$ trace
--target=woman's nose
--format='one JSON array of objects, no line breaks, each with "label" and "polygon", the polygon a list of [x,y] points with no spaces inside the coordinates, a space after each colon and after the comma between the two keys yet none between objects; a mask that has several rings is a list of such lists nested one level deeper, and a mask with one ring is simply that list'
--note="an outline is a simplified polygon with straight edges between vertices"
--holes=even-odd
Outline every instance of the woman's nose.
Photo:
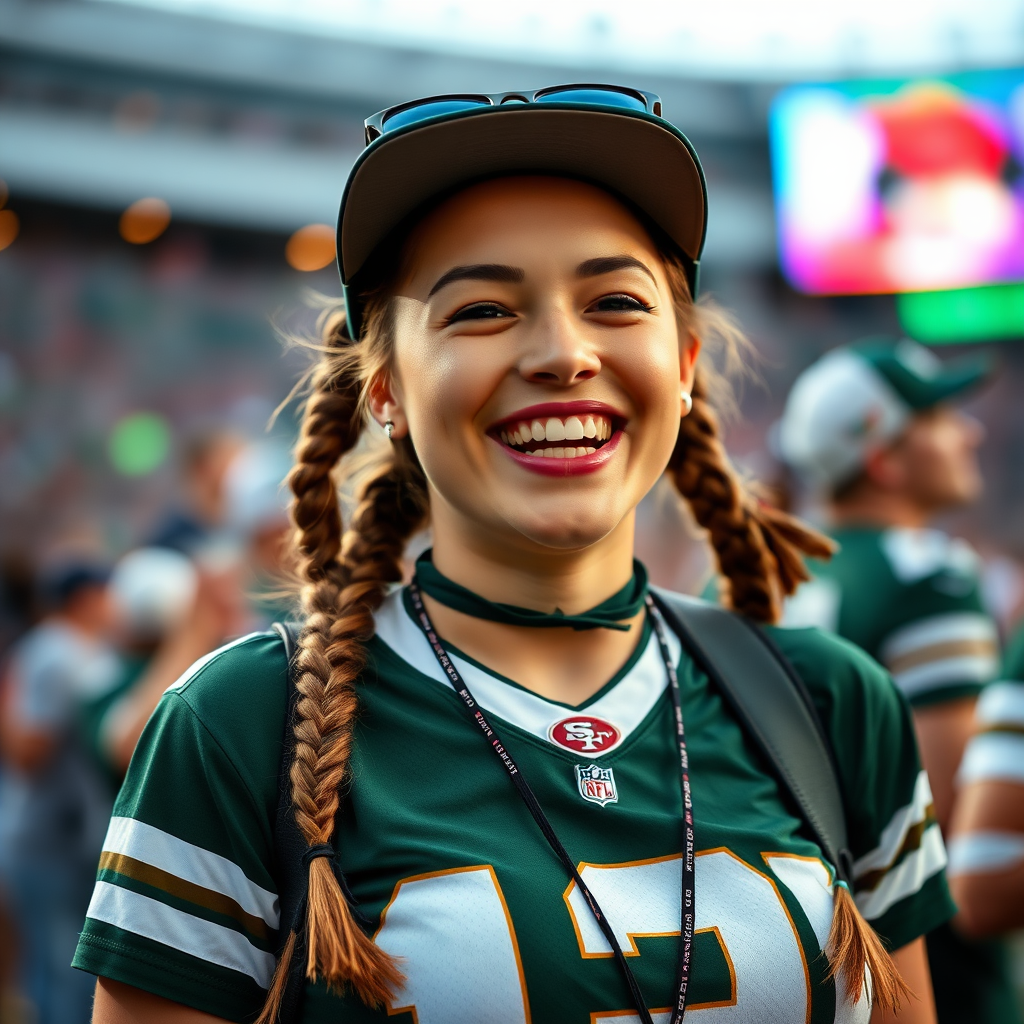
[{"label": "woman's nose", "polygon": [[601,361],[594,347],[569,313],[561,310],[553,310],[537,319],[519,365],[519,370],[523,377],[531,381],[567,385],[592,378],[601,371]]}]

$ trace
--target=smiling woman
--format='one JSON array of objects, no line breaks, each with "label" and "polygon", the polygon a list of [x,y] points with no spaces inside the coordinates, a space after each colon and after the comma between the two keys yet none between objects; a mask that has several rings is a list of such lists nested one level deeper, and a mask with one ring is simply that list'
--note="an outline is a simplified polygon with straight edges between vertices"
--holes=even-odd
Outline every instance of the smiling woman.
[{"label": "smiling woman", "polygon": [[[935,1019],[919,936],[951,914],[938,831],[918,827],[929,801],[904,705],[878,665],[820,634],[771,630],[771,636],[803,678],[836,760],[852,848],[830,860],[649,588],[633,550],[636,505],[668,472],[714,544],[732,608],[770,629],[782,598],[806,577],[802,555],[827,556],[828,544],[810,529],[752,499],[727,461],[710,398],[716,377],[701,348],[738,337],[726,316],[693,300],[705,223],[704,183],[690,145],[661,116],[657,97],[616,87],[571,86],[525,94],[509,109],[496,97],[431,98],[368,119],[369,144],[347,183],[337,235],[346,306],[327,315],[291,477],[304,620],[292,662],[278,634],[251,635],[203,660],[168,692],[143,737],[115,813],[75,964],[99,975],[97,1022],[383,1021],[397,1015],[426,1024],[677,1023],[688,1009],[711,1021],[863,1024],[888,1018],[904,996],[903,1022],[927,1024]],[[356,448],[381,425],[351,523],[343,533],[335,467],[350,473]],[[409,586],[398,588],[407,540],[428,524],[434,541]],[[288,850],[280,830],[292,816],[304,849]],[[291,908],[287,881],[299,873],[303,897]],[[282,762],[290,785],[278,801]]]}]

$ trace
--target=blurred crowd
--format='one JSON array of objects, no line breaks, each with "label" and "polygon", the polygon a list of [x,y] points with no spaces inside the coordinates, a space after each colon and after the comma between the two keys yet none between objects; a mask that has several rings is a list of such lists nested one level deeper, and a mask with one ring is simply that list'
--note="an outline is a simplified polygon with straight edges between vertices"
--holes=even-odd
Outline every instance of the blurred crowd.
[{"label": "blurred crowd", "polygon": [[289,466],[288,448],[271,440],[250,441],[227,431],[213,430],[194,436],[182,445],[177,501],[152,522],[141,542],[111,561],[108,551],[58,536],[29,575],[8,573],[4,583],[4,634],[7,641],[0,664],[0,1022],[76,1024],[89,1020],[94,979],[69,967],[96,876],[97,859],[117,791],[139,736],[162,693],[194,662],[231,639],[290,616],[289,578],[284,558],[289,527],[283,481]]}]

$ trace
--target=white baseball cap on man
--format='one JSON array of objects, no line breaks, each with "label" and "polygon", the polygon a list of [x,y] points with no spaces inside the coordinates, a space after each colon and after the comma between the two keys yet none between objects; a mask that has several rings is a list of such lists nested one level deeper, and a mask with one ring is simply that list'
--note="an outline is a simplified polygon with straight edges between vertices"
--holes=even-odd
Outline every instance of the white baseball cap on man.
[{"label": "white baseball cap on man", "polygon": [[864,466],[871,453],[896,441],[915,413],[932,408],[984,382],[992,374],[992,361],[983,355],[944,363],[930,350],[909,339],[871,338],[830,351],[800,375],[790,391],[778,431],[778,447],[783,460],[814,487],[832,490],[851,480]]}]

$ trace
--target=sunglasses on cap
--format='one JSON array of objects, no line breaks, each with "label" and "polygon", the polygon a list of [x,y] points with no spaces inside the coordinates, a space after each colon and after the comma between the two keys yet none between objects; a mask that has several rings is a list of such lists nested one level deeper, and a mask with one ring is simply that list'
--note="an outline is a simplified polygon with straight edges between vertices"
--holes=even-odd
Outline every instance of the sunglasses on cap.
[{"label": "sunglasses on cap", "polygon": [[583,105],[644,112],[662,117],[662,100],[657,94],[621,86],[598,84],[575,84],[550,87],[532,91],[518,91],[489,94],[444,94],[420,99],[388,107],[365,120],[365,141],[367,146],[386,133],[431,119],[469,111],[482,111],[487,108],[497,108],[517,104],[566,104],[574,106]]}]

